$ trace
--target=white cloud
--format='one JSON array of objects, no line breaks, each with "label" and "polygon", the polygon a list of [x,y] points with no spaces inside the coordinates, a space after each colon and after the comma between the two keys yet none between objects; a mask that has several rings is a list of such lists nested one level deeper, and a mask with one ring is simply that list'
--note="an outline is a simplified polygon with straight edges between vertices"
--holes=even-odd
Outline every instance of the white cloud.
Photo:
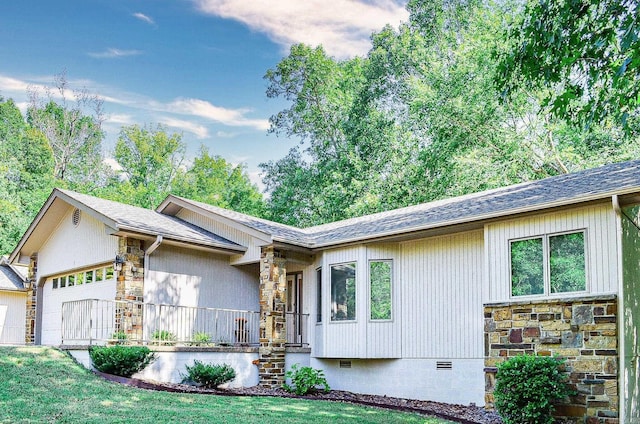
[{"label": "white cloud", "polygon": [[381,30],[387,23],[394,26],[408,19],[408,13],[404,6],[392,0],[374,0],[369,2],[361,0],[281,0],[277,1],[261,0],[250,1],[242,0],[194,0],[199,10],[204,13],[241,22],[254,30],[264,33],[275,42],[288,48],[291,44],[304,43],[314,46],[321,44],[329,54],[341,58],[345,58],[366,54],[370,47],[370,36],[372,32]]},{"label": "white cloud", "polygon": [[233,138],[237,136],[237,133],[231,132],[222,131],[218,131],[214,134],[219,138]]},{"label": "white cloud", "polygon": [[247,109],[229,109],[217,106],[203,100],[197,99],[177,99],[168,105],[170,111],[177,113],[202,117],[212,121],[231,126],[246,126],[265,131],[269,128],[269,121],[265,119],[250,119],[245,116],[251,110]]},{"label": "white cloud", "polygon": [[[121,92],[115,88],[101,85],[89,80],[74,80],[69,82],[70,87],[87,87],[90,92],[95,93],[107,104],[117,105],[128,109],[126,113],[121,111],[109,114],[106,118],[106,124],[111,126],[120,125],[143,124],[143,122],[161,122],[194,134],[199,138],[209,137],[209,130],[206,126],[175,118],[167,118],[168,114],[188,116],[206,119],[211,122],[233,127],[247,127],[262,131],[266,131],[269,127],[269,119],[252,119],[245,116],[253,110],[248,108],[232,109],[214,105],[206,100],[187,98],[179,98],[169,102],[160,102],[137,93]],[[26,78],[18,79],[0,74],[0,93],[5,97],[11,97],[17,102],[25,102],[27,95],[27,88],[41,92],[46,91],[48,85],[37,82],[40,78]],[[227,138],[235,137],[237,133],[218,131],[217,136]],[[51,95],[55,98],[59,97],[57,90],[51,90]],[[136,110],[144,113],[144,118],[140,117]],[[170,125],[167,120],[172,120]],[[160,116],[152,116],[160,113]]]},{"label": "white cloud", "polygon": [[22,92],[26,92],[26,91],[30,84],[28,82],[0,75],[0,91],[6,91],[15,92],[17,91]]},{"label": "white cloud", "polygon": [[90,56],[96,58],[118,58],[132,56],[136,56],[142,54],[142,51],[138,50],[123,50],[115,48],[109,48],[102,52],[91,52],[87,54]]},{"label": "white cloud", "polygon": [[122,125],[131,125],[135,123],[135,120],[133,116],[128,114],[110,114],[104,122]]},{"label": "white cloud", "polygon": [[133,17],[151,25],[155,25],[155,21],[150,17],[149,16],[139,12],[133,13]]},{"label": "white cloud", "polygon": [[209,136],[208,130],[205,126],[196,124],[192,122],[183,120],[176,119],[168,117],[164,117],[159,120],[159,122],[169,127],[176,128],[180,130],[192,133],[198,138],[201,139],[208,138]]}]

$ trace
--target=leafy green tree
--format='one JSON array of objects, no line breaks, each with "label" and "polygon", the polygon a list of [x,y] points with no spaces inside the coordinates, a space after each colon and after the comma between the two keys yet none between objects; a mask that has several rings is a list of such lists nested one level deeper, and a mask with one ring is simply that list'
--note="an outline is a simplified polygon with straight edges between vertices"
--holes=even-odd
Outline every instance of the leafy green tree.
[{"label": "leafy green tree", "polygon": [[527,1],[524,13],[512,22],[506,34],[511,46],[499,55],[501,69],[496,79],[508,94],[523,86],[545,88],[544,102],[556,117],[589,125],[610,117],[626,128],[628,118],[636,116],[640,102],[640,26],[638,22],[638,0],[589,0],[581,1],[559,0]]},{"label": "leafy green tree", "polygon": [[121,179],[114,179],[105,191],[106,196],[118,201],[147,208],[155,208],[171,191],[172,185],[179,172],[184,159],[186,147],[179,133],[168,134],[165,128],[159,125],[155,128],[141,127],[137,125],[123,127],[115,147],[114,158],[121,168]]},{"label": "leafy green tree", "polygon": [[0,254],[10,253],[50,192],[54,184],[53,171],[53,159],[47,142],[39,131],[29,128],[26,123],[20,111],[11,99],[7,100],[0,98]]},{"label": "leafy green tree", "polygon": [[172,189],[173,194],[217,206],[256,216],[262,216],[264,212],[264,200],[256,185],[252,183],[243,165],[232,165],[220,156],[211,156],[206,148],[202,146],[199,154],[188,169],[177,177]]},{"label": "leafy green tree", "polygon": [[54,161],[54,177],[64,185],[76,190],[91,191],[101,181],[104,168],[101,144],[104,136],[101,126],[104,118],[102,100],[85,89],[79,90],[71,90],[64,74],[55,76],[55,87],[46,89],[44,99],[37,89],[30,89],[30,103],[27,117],[29,126],[42,132],[50,146]]}]

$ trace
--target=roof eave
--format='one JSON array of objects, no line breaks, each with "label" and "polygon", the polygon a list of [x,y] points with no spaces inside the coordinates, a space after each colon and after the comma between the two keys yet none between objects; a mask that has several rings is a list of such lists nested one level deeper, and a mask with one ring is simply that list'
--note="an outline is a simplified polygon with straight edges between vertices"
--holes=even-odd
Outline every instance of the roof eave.
[{"label": "roof eave", "polygon": [[353,237],[322,243],[314,243],[310,245],[310,249],[319,250],[349,244],[393,237],[404,234],[420,232],[448,227],[452,227],[511,216],[580,204],[608,199],[615,195],[623,196],[640,191],[640,187],[635,187],[624,190],[613,191],[590,196],[586,196],[572,199],[566,199],[554,202],[549,202],[544,204],[506,210],[503,211],[446,221],[442,221],[434,224],[421,225],[388,231]]},{"label": "roof eave", "polygon": [[239,245],[233,246],[226,244],[214,242],[208,242],[204,240],[196,240],[185,237],[181,237],[173,235],[160,234],[143,230],[138,228],[120,225],[117,226],[118,232],[114,233],[116,235],[132,234],[139,235],[143,235],[154,238],[160,235],[163,237],[164,243],[171,243],[171,241],[186,245],[200,246],[207,247],[214,250],[221,250],[231,252],[235,254],[247,252],[247,247]]}]

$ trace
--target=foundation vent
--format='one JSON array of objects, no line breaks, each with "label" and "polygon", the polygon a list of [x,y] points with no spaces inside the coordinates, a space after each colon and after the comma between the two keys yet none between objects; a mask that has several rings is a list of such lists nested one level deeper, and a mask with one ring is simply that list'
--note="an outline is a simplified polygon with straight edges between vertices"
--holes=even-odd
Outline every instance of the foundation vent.
[{"label": "foundation vent", "polygon": [[342,368],[351,368],[352,364],[353,363],[349,360],[340,360],[339,363],[339,367]]},{"label": "foundation vent", "polygon": [[451,370],[452,368],[452,362],[450,361],[440,361],[436,362],[436,369],[441,370]]}]

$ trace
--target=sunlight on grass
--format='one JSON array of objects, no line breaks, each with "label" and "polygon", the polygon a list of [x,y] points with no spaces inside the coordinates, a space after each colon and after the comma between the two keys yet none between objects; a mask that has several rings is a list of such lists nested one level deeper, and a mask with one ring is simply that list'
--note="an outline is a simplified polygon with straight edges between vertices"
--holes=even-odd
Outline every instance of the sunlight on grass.
[{"label": "sunlight on grass", "polygon": [[193,398],[181,397],[177,400],[183,403],[193,404],[194,403],[194,399]]},{"label": "sunlight on grass", "polygon": [[84,369],[63,352],[47,347],[0,347],[0,424],[19,422],[31,423],[48,422],[61,422],[122,423],[129,422],[152,423],[162,422],[221,423],[238,423],[325,424],[359,424],[364,422],[374,424],[414,423],[442,424],[446,422],[417,415],[335,402],[269,397],[243,397],[157,392],[133,388],[105,381]]}]

